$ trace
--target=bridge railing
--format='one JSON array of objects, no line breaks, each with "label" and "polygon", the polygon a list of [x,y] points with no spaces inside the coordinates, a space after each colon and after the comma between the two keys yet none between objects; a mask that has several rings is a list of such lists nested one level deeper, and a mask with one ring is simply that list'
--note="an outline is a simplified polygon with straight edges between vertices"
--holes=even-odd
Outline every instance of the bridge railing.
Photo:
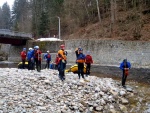
[{"label": "bridge railing", "polygon": [[16,37],[14,36],[19,37],[25,37],[32,38],[32,35],[30,33],[26,33],[13,31],[6,29],[0,29],[0,34],[2,35],[6,35]]}]

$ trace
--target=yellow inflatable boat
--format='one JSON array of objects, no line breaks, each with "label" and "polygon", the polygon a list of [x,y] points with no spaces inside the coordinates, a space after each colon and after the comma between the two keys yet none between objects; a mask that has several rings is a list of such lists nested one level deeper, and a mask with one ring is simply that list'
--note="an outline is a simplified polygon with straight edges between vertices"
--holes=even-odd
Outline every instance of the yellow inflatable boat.
[{"label": "yellow inflatable boat", "polygon": [[[65,70],[65,72],[70,72],[77,73],[78,71],[78,65],[76,64],[70,67],[70,68]],[[84,66],[84,75],[86,72],[86,66]]]},{"label": "yellow inflatable boat", "polygon": [[[18,68],[21,69],[22,69],[22,62],[19,62],[18,64]],[[25,62],[25,68],[28,68],[28,62]]]}]

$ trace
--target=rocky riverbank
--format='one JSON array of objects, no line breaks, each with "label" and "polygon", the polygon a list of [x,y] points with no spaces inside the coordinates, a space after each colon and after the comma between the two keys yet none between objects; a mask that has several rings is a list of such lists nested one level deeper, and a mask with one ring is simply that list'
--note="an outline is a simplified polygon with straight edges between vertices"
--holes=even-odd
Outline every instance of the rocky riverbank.
[{"label": "rocky riverbank", "polygon": [[134,97],[135,95],[134,90],[128,87],[127,89],[122,88],[116,81],[110,78],[99,78],[94,76],[86,77],[86,81],[82,80],[79,80],[77,75],[71,74],[73,73],[66,74],[66,80],[63,82],[59,80],[58,76],[58,72],[54,70],[43,70],[39,73],[35,71],[31,71],[18,69],[14,68],[0,68],[0,112],[4,112],[15,113],[19,112],[20,113],[41,113],[39,112],[46,113],[62,113],[60,112],[67,113],[90,113],[109,112],[113,113],[120,112],[129,112],[126,106],[129,104],[128,97]]}]

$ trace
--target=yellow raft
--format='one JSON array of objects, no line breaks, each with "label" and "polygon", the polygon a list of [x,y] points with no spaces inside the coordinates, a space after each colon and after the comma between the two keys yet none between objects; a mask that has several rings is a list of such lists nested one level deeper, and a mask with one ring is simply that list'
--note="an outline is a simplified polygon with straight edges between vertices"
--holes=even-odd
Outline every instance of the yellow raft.
[{"label": "yellow raft", "polygon": [[[19,62],[18,64],[18,68],[21,69],[22,69],[22,62]],[[25,68],[28,68],[28,62],[25,62]]]},{"label": "yellow raft", "polygon": [[[70,67],[70,68],[65,70],[65,72],[69,72],[78,73],[78,65],[76,64]],[[86,72],[86,66],[84,66],[84,75]]]}]

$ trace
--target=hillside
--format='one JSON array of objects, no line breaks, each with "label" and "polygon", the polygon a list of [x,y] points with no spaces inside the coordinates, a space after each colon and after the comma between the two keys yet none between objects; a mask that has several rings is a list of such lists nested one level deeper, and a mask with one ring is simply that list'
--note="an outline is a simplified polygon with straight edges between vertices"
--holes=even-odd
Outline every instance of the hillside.
[{"label": "hillside", "polygon": [[91,23],[84,27],[79,27],[78,30],[77,30],[71,34],[67,34],[62,37],[65,39],[110,39],[125,40],[129,40],[134,41],[132,40],[146,41],[150,41],[150,15],[149,10],[143,10],[142,12],[138,12],[138,15],[134,13],[134,10],[129,10],[131,11],[122,11],[118,12],[117,19],[111,30],[111,24],[110,19],[111,18],[107,17],[102,20],[102,23],[98,22],[94,23]]}]

